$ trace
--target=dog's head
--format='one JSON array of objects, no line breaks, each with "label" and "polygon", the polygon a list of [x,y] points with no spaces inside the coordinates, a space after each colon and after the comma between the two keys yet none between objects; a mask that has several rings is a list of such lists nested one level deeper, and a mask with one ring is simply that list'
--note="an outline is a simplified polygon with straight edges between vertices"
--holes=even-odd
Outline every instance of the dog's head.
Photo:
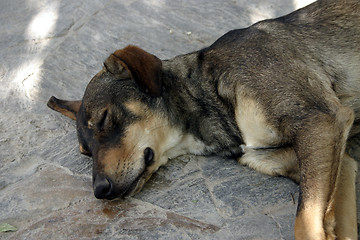
[{"label": "dog's head", "polygon": [[93,157],[93,179],[95,197],[110,199],[132,195],[140,190],[144,184],[157,169],[167,161],[166,151],[170,148],[177,135],[177,131],[172,127],[159,109],[159,98],[162,93],[161,74],[162,62],[156,57],[134,46],[129,46],[121,50],[118,50],[105,61],[104,68],[89,82],[82,101],[66,101],[52,97],[48,103],[49,107],[77,121],[77,131],[80,147],[80,152]]}]

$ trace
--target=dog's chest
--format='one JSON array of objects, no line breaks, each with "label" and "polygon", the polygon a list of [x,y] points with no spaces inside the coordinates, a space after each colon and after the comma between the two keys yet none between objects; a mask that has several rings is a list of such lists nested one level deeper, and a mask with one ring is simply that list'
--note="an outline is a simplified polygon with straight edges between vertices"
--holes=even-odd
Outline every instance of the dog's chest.
[{"label": "dog's chest", "polygon": [[236,121],[238,126],[240,130],[244,141],[247,147],[260,148],[267,147],[276,146],[281,143],[282,138],[282,134],[273,126],[269,122],[264,111],[262,106],[255,100],[242,92],[237,95],[237,102],[235,112]]}]

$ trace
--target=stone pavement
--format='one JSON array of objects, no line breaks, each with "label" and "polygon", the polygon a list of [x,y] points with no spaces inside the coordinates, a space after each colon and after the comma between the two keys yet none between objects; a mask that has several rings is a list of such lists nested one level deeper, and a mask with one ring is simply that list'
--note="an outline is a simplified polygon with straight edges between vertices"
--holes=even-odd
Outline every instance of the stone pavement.
[{"label": "stone pavement", "polygon": [[259,20],[288,13],[300,6],[299,1],[285,0],[228,0],[224,1],[188,0],[181,1],[161,0],[0,0],[0,111],[0,223],[7,223],[17,228],[16,232],[0,233],[0,239],[293,239],[293,228],[299,187],[287,178],[269,177],[238,165],[236,161],[209,157],[184,156],[173,160],[159,170],[146,185],[142,192],[127,200],[105,201],[95,199],[92,192],[91,159],[79,154],[74,122],[47,108],[46,103],[51,94],[66,99],[80,99],[91,77],[102,68],[102,62],[110,53],[129,44],[137,45],[163,59],[192,51],[209,45],[224,33],[232,29],[245,27]]}]

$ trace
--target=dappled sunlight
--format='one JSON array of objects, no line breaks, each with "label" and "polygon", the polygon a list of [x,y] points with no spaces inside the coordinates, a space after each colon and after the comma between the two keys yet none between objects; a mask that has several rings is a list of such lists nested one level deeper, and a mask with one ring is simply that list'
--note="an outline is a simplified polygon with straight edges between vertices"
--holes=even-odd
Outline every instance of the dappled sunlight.
[{"label": "dappled sunlight", "polygon": [[[255,23],[262,20],[278,17],[280,16],[277,10],[273,8],[272,8],[270,3],[266,3],[264,2],[263,4],[252,9],[250,9],[250,13],[249,16],[251,23]],[[316,0],[293,0],[293,7],[287,12],[289,13],[294,10],[304,7],[314,2]]]},{"label": "dappled sunlight", "polygon": [[271,8],[264,5],[264,7],[259,8],[255,8],[250,12],[249,16],[251,23],[255,23],[262,20],[275,17],[275,12]]},{"label": "dappled sunlight", "polygon": [[47,37],[50,32],[54,30],[58,16],[58,5],[57,3],[53,3],[48,5],[36,15],[30,23],[27,30],[27,34],[30,39],[42,39]]},{"label": "dappled sunlight", "polygon": [[148,0],[143,2],[146,3],[144,4],[151,5],[157,7],[162,7],[164,5],[165,1],[161,0]]},{"label": "dappled sunlight", "polygon": [[28,99],[34,99],[38,94],[39,89],[38,86],[40,79],[41,67],[43,63],[43,60],[35,58],[24,63],[20,66],[16,72],[16,75],[14,80],[16,84],[17,84]]},{"label": "dappled sunlight", "polygon": [[294,5],[295,9],[301,8],[306,6],[316,1],[314,0],[293,0]]},{"label": "dappled sunlight", "polygon": [[48,3],[45,5],[37,7],[40,11],[36,14],[34,16],[27,27],[26,32],[24,33],[26,41],[27,39],[26,51],[37,53],[29,58],[24,58],[22,62],[14,72],[15,75],[13,79],[22,94],[26,100],[32,100],[36,98],[40,92],[40,86],[42,66],[44,60],[42,56],[48,45],[51,41],[49,39],[55,29],[58,18],[58,11],[59,5],[56,1],[55,3]]}]

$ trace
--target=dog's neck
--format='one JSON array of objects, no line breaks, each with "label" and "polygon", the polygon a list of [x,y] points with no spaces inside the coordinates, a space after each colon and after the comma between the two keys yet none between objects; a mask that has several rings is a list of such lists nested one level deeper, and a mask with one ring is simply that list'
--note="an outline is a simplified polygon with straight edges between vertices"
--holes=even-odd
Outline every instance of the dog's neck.
[{"label": "dog's neck", "polygon": [[204,66],[201,62],[201,52],[196,52],[187,55],[179,56],[171,60],[163,61],[163,74],[162,79],[165,89],[161,98],[167,116],[169,116],[169,122],[180,128],[186,134],[190,134],[205,144],[209,150],[203,154],[219,153],[228,156],[238,155],[242,153],[240,145],[244,143],[240,132],[236,124],[234,114],[234,109],[230,100],[221,98],[218,93],[217,84],[219,79],[207,71],[208,66]]}]

